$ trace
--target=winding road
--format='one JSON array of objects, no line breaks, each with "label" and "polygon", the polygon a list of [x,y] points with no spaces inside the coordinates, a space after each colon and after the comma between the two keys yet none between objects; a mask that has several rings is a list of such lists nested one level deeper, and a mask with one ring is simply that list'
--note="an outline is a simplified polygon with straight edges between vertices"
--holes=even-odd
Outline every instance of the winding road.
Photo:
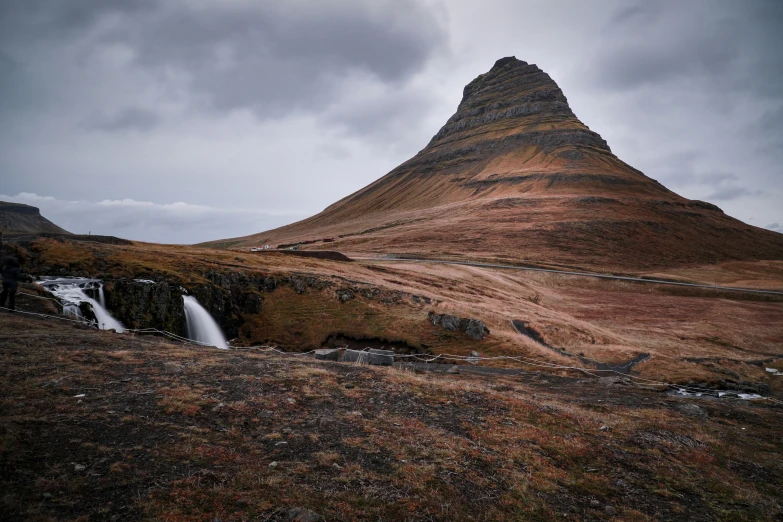
[{"label": "winding road", "polygon": [[462,261],[456,261],[416,258],[373,257],[369,258],[354,258],[358,261],[371,261],[442,264],[468,266],[483,268],[500,269],[553,273],[557,274],[636,282],[660,284],[719,290],[743,292],[760,294],[779,295],[783,296],[783,291],[722,286],[654,279],[626,276],[621,276],[597,273],[561,270],[489,263]]}]

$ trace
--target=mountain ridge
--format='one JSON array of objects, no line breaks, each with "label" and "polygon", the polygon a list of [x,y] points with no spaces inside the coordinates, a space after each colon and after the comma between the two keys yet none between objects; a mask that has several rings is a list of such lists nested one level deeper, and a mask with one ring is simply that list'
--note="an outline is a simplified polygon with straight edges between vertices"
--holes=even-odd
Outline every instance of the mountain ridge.
[{"label": "mountain ridge", "polygon": [[420,152],[376,181],[327,207],[324,211],[305,220],[270,231],[232,240],[232,247],[249,247],[261,244],[307,244],[309,248],[325,248],[362,253],[398,253],[458,256],[610,269],[625,268],[652,268],[754,259],[783,259],[783,235],[745,224],[724,214],[716,205],[682,197],[616,157],[605,140],[576,117],[557,83],[540,68],[510,56],[497,61],[490,70],[467,84],[456,112]]}]

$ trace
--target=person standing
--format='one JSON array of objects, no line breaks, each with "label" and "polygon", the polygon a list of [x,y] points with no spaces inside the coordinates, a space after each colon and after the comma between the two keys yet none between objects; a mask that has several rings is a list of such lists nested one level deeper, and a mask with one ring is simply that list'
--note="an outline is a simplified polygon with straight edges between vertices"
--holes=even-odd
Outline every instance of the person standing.
[{"label": "person standing", "polygon": [[2,276],[3,280],[2,287],[2,292],[0,295],[0,307],[5,307],[6,301],[8,299],[9,307],[12,311],[15,310],[15,296],[17,291],[18,283],[20,276],[20,270],[19,263],[16,258],[10,257],[6,259],[2,268]]}]

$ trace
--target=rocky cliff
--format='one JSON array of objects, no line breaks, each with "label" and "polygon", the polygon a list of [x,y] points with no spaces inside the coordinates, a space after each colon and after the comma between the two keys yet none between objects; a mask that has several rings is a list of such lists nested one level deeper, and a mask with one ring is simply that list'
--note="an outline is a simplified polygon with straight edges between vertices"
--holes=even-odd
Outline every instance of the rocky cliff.
[{"label": "rocky cliff", "polygon": [[22,204],[5,202],[0,201],[0,232],[10,234],[70,234],[69,232],[61,228],[40,215],[40,210],[36,207]]},{"label": "rocky cliff", "polygon": [[731,219],[713,204],[685,199],[617,158],[605,141],[575,117],[562,91],[552,78],[538,67],[512,57],[499,59],[491,69],[467,84],[456,112],[422,151],[380,179],[309,219],[278,229],[234,240],[233,246],[301,244],[310,249],[331,249],[351,252],[400,253],[479,258],[609,270],[635,270],[736,260],[783,259],[783,236]]}]

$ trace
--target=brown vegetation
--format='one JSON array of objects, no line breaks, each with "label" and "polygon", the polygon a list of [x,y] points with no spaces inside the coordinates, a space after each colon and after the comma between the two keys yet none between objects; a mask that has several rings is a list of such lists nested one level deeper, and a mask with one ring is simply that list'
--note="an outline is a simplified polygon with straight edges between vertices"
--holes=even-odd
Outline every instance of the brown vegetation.
[{"label": "brown vegetation", "polygon": [[416,374],[406,370],[365,367],[250,351],[224,351],[170,344],[160,340],[71,328],[60,323],[1,314],[0,319],[0,482],[3,492],[0,508],[2,520],[105,520],[150,519],[173,521],[285,520],[291,507],[305,507],[330,520],[695,520],[772,520],[781,515],[780,409],[764,403],[682,399],[610,381],[568,379],[531,373],[506,376]]}]

